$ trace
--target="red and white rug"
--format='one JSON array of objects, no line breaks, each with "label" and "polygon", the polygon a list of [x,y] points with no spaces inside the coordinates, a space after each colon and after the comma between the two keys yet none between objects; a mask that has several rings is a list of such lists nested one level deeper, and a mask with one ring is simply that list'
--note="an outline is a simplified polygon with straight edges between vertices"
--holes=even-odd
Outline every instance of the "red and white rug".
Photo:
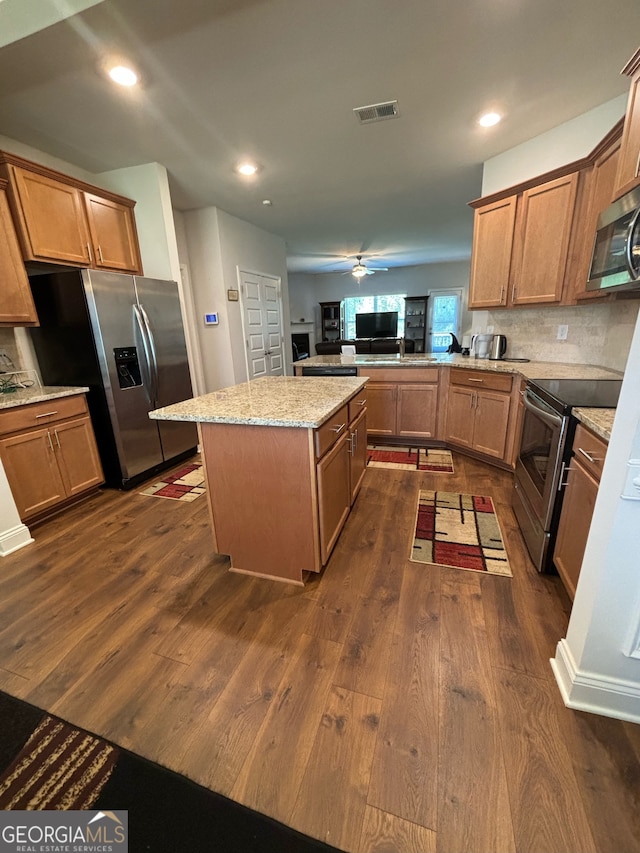
[{"label": "red and white rug", "polygon": [[161,480],[143,490],[139,494],[144,495],[183,501],[193,501],[206,492],[202,465],[198,463],[192,463],[164,476]]},{"label": "red and white rug", "polygon": [[372,467],[406,470],[415,470],[439,473],[454,473],[453,462],[451,452],[447,450],[433,448],[429,449],[406,446],[394,447],[390,446],[370,444],[367,448],[367,466]]},{"label": "red and white rug", "polygon": [[421,490],[418,497],[416,522],[410,561],[495,574],[512,577],[511,571],[494,506],[491,497]]}]

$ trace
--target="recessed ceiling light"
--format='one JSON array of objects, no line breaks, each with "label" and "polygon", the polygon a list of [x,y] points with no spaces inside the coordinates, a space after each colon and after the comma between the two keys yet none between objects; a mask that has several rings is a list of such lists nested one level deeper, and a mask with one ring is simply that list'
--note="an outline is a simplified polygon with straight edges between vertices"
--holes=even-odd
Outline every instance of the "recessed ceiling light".
[{"label": "recessed ceiling light", "polygon": [[237,165],[236,170],[239,174],[246,176],[251,176],[255,174],[258,170],[258,166],[250,161],[245,161]]},{"label": "recessed ceiling light", "polygon": [[489,112],[482,115],[479,119],[477,123],[484,127],[490,127],[495,125],[501,121],[502,117],[501,115],[495,112]]},{"label": "recessed ceiling light", "polygon": [[139,80],[138,74],[131,68],[123,65],[116,65],[109,69],[108,72],[109,77],[115,82],[122,86],[129,87],[134,86]]},{"label": "recessed ceiling light", "polygon": [[272,201],[269,199],[264,199],[263,201],[262,199],[262,204],[265,206],[272,206]]}]

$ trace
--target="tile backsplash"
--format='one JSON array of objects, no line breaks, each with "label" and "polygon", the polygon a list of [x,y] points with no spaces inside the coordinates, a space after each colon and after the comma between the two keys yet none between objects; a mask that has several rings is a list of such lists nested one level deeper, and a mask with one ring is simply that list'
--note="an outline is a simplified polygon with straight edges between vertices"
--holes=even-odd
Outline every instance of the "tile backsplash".
[{"label": "tile backsplash", "polygon": [[[22,359],[16,339],[14,329],[10,328],[0,328],[0,353],[5,353],[12,364],[14,369],[19,370],[23,368]],[[12,368],[10,363],[9,365],[3,357],[0,361],[0,371],[9,372]]]},{"label": "tile backsplash", "polygon": [[[634,299],[602,304],[594,304],[566,307],[548,307],[501,310],[473,311],[473,334],[486,332],[488,326],[493,326],[493,332],[507,335],[507,357],[519,357],[545,361],[593,364],[624,371],[638,315],[640,300]],[[568,327],[566,340],[557,340],[558,325],[564,325]]]}]

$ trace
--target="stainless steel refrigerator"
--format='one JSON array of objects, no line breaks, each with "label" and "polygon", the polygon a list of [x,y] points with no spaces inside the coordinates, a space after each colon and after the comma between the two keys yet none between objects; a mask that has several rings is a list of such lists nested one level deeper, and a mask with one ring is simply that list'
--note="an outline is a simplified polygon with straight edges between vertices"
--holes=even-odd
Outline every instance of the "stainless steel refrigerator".
[{"label": "stainless steel refrigerator", "polygon": [[193,397],[177,284],[173,282],[92,270],[75,270],[29,276],[41,327],[29,329],[45,385],[80,385],[89,387],[88,403],[107,483],[117,488],[130,488],[144,479],[195,452],[197,444],[196,424],[150,420],[148,411]]}]

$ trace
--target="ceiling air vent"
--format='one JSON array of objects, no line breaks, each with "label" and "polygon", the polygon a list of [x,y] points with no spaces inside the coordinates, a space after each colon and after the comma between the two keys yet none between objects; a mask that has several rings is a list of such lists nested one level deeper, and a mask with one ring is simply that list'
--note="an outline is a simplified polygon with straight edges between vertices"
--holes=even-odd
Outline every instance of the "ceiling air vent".
[{"label": "ceiling air vent", "polygon": [[361,124],[365,124],[383,120],[395,118],[399,116],[399,109],[397,99],[392,101],[355,108],[353,110]]}]

